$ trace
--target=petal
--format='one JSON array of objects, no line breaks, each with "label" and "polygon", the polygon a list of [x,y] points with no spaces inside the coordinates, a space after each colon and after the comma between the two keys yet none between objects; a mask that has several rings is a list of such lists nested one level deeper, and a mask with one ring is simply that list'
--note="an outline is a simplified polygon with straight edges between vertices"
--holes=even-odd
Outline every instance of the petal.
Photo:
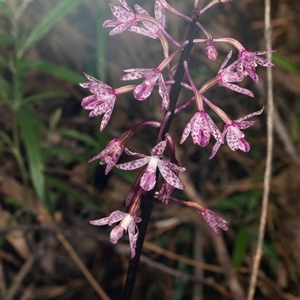
[{"label": "petal", "polygon": [[113,104],[109,106],[102,119],[102,121],[100,127],[100,132],[102,132],[104,130],[108,123],[111,117],[112,111],[113,111],[114,103]]},{"label": "petal", "polygon": [[115,35],[120,34],[125,31],[132,27],[134,23],[135,22],[131,22],[129,23],[121,23],[121,24],[117,26],[109,32],[110,37],[111,36]]},{"label": "petal", "polygon": [[250,146],[248,142],[244,139],[242,138],[243,139],[239,139],[239,150],[243,151],[244,152],[249,152],[250,150]]},{"label": "petal", "polygon": [[111,243],[116,244],[118,240],[122,237],[124,233],[124,229],[119,225],[118,225],[111,231],[110,235],[110,239]]},{"label": "petal", "polygon": [[215,139],[221,143],[224,143],[224,140],[222,135],[218,127],[217,126],[208,114],[206,115],[207,121],[208,122],[211,132],[211,133],[214,137]]},{"label": "petal", "polygon": [[149,81],[144,82],[136,87],[133,93],[135,98],[140,101],[142,101],[148,98],[152,92],[154,85],[149,85]]},{"label": "petal", "polygon": [[222,144],[218,141],[217,140],[213,148],[210,156],[209,159],[212,159],[216,154],[218,150],[221,145]]},{"label": "petal", "polygon": [[162,155],[166,147],[166,141],[162,141],[154,147],[151,152],[151,156],[160,157],[158,158],[162,157]]},{"label": "petal", "polygon": [[112,212],[109,217],[110,219],[108,223],[108,225],[112,225],[114,223],[121,221],[127,214],[121,211],[117,210],[117,211]]},{"label": "petal", "polygon": [[156,34],[154,34],[150,31],[147,29],[145,29],[141,27],[135,26],[133,26],[129,28],[128,31],[143,35],[149,37],[153,39],[157,39],[158,38]]},{"label": "petal", "polygon": [[119,1],[123,7],[129,11],[132,11],[133,13],[133,11],[130,6],[129,6],[125,0],[119,0]]},{"label": "petal", "polygon": [[104,218],[93,220],[90,221],[90,224],[98,226],[107,225],[109,223],[110,217],[106,217]]},{"label": "petal", "polygon": [[143,174],[140,181],[140,185],[144,191],[148,191],[152,190],[155,186],[156,182],[156,174],[152,172],[146,170]]},{"label": "petal", "polygon": [[177,176],[164,164],[164,161],[160,161],[158,165],[159,170],[162,176],[168,183],[176,188],[180,189],[184,189],[184,186]]},{"label": "petal", "polygon": [[169,96],[169,90],[165,84],[165,83],[162,76],[161,76],[158,81],[159,83],[159,93],[162,98],[162,107],[166,109],[167,111],[169,108],[170,103]]},{"label": "petal", "polygon": [[144,77],[145,75],[149,70],[150,69],[126,69],[123,71],[129,74],[124,75],[119,79],[123,80],[135,80]]},{"label": "petal", "polygon": [[234,131],[235,130],[231,130],[234,129],[230,127],[227,133],[226,138],[227,143],[231,150],[235,151],[239,149],[239,142],[240,138],[238,137]]},{"label": "petal", "polygon": [[235,121],[235,122],[240,123],[242,121],[257,115],[259,115],[263,112],[264,108],[263,106],[261,110],[260,108],[260,110],[249,114],[236,120]]},{"label": "petal", "polygon": [[193,122],[193,118],[191,118],[191,120],[187,123],[186,127],[185,127],[183,132],[182,135],[180,142],[181,145],[187,138],[190,133],[191,129],[191,126]]},{"label": "petal", "polygon": [[258,75],[256,74],[255,69],[246,68],[246,71],[247,73],[256,84],[258,83],[259,79]]},{"label": "petal", "polygon": [[258,57],[256,56],[255,60],[257,64],[258,64],[265,67],[274,67],[275,65],[273,63],[269,62],[270,61],[264,58],[260,57]]},{"label": "petal", "polygon": [[231,57],[232,55],[232,50],[230,50],[230,51],[222,64],[218,72],[218,75],[222,69],[223,70],[226,65]]},{"label": "petal", "polygon": [[83,99],[81,103],[81,105],[84,109],[89,110],[93,109],[97,106],[102,104],[105,100],[106,99],[102,100],[104,98],[102,97],[100,98],[95,95],[91,95],[84,98]]},{"label": "petal", "polygon": [[141,167],[148,163],[148,162],[150,158],[148,157],[144,157],[146,158],[143,158],[129,162],[121,164],[114,165],[119,169],[126,170],[133,170]]},{"label": "petal", "polygon": [[128,230],[129,241],[130,247],[131,257],[132,259],[135,255],[136,241],[137,243],[139,233],[136,224],[133,222],[129,225]]},{"label": "petal", "polygon": [[187,169],[184,167],[180,167],[175,164],[168,161],[163,160],[162,163],[167,167],[173,171],[179,173],[181,173],[185,171]]},{"label": "petal", "polygon": [[222,83],[224,84],[219,84],[219,85],[230,89],[239,93],[244,94],[251,97],[254,97],[253,93],[249,90],[244,88],[242,88],[239,86],[234,84],[228,83]]},{"label": "petal", "polygon": [[146,157],[147,156],[141,153],[133,152],[132,152],[127,148],[125,148],[125,152],[127,155],[134,156],[142,157]]},{"label": "petal", "polygon": [[156,0],[155,2],[155,6],[154,10],[155,18],[162,26],[164,29],[166,26],[166,15],[164,7],[162,5],[159,0]]},{"label": "petal", "polygon": [[220,237],[220,233],[219,229],[226,230],[224,231],[228,230],[227,222],[218,215],[212,211],[208,209],[203,210],[201,213],[205,221],[211,229],[215,232],[218,237]]},{"label": "petal", "polygon": [[246,129],[252,126],[259,121],[257,120],[253,120],[255,121],[243,121],[238,124],[238,127],[241,129]]},{"label": "petal", "polygon": [[132,11],[128,11],[128,10],[118,5],[112,4],[108,4],[110,7],[113,14],[118,20],[118,21],[125,22],[129,22],[135,19],[135,15]]}]

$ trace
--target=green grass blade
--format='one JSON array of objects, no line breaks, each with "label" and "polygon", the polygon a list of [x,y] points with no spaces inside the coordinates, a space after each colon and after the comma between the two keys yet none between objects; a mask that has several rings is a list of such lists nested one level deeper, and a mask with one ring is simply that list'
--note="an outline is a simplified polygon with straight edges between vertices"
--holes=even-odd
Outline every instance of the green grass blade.
[{"label": "green grass blade", "polygon": [[29,103],[32,104],[36,103],[36,102],[48,99],[57,98],[65,98],[70,95],[68,92],[41,92],[43,93],[38,93],[27,97],[22,100],[21,105],[25,105]]},{"label": "green grass blade", "polygon": [[51,176],[47,176],[47,183],[51,185],[52,187],[56,189],[60,192],[73,197],[73,198],[84,206],[89,207],[91,210],[96,211],[100,211],[99,206],[93,203],[88,201],[86,197],[85,197],[77,190],[73,188],[67,184]]},{"label": "green grass blade", "polygon": [[32,69],[44,72],[53,76],[70,82],[76,84],[78,84],[78,82],[86,81],[85,77],[83,75],[79,75],[79,74],[64,66],[59,65],[54,63],[42,60],[25,60],[27,61],[22,61],[20,62],[20,66],[23,70]]},{"label": "green grass blade", "polygon": [[98,144],[98,141],[90,136],[91,135],[88,135],[79,131],[70,129],[65,129],[67,130],[62,130],[61,133],[62,135],[67,137],[72,138],[85,144],[92,147],[97,148]]},{"label": "green grass blade", "polygon": [[247,249],[249,242],[249,236],[248,231],[246,227],[240,227],[237,233],[237,235],[235,239],[234,249],[233,251],[232,262],[234,267],[238,267],[241,266],[244,260],[246,255]]},{"label": "green grass blade", "polygon": [[39,199],[44,206],[46,201],[45,192],[45,187],[44,166],[41,147],[40,147],[38,139],[39,131],[39,127],[36,123],[35,120],[29,110],[24,107],[18,111],[18,120],[25,146],[29,168],[31,178],[34,188]]},{"label": "green grass blade", "polygon": [[276,66],[277,67],[279,67],[285,70],[296,74],[300,74],[300,66],[296,64],[296,63],[285,57],[277,53],[276,53],[272,55],[272,60]]},{"label": "green grass blade", "polygon": [[0,75],[0,92],[1,98],[6,100],[11,97],[12,93],[12,89],[11,85],[5,78]]},{"label": "green grass blade", "polygon": [[62,18],[66,15],[82,2],[82,0],[60,0],[48,13],[48,14],[44,16],[38,25],[32,30],[27,38],[24,43],[19,53],[19,58],[23,55],[26,50],[39,40]]}]

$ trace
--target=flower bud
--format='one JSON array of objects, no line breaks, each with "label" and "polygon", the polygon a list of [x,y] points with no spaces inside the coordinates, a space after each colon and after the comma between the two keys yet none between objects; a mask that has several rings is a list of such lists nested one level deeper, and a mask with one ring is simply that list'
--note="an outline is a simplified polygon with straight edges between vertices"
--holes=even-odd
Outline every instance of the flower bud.
[{"label": "flower bud", "polygon": [[210,40],[207,40],[205,48],[205,53],[209,60],[214,61],[217,59],[218,55],[217,48],[216,50],[215,44],[212,39],[208,39]]}]

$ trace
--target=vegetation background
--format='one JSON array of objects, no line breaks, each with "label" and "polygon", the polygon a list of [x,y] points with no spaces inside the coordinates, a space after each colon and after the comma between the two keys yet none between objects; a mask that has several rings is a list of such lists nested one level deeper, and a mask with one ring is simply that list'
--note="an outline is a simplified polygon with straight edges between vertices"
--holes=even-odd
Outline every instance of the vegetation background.
[{"label": "vegetation background", "polygon": [[[1,193],[0,220],[1,224],[0,277],[1,299],[99,299],[100,293],[106,293],[110,299],[120,299],[128,265],[129,249],[125,236],[116,246],[109,242],[110,227],[94,227],[89,225],[89,220],[106,216],[116,209],[124,210],[124,200],[136,173],[115,171],[104,177],[104,167],[87,161],[102,150],[111,138],[120,136],[125,130],[145,119],[160,119],[158,94],[144,102],[135,101],[132,95],[118,97],[111,121],[103,134],[98,133],[101,118],[89,119],[87,112],[82,110],[80,102],[89,93],[77,84],[86,81],[81,73],[86,72],[114,87],[124,84],[119,79],[125,68],[157,66],[163,57],[159,42],[129,33],[108,37],[108,30],[101,28],[104,20],[113,18],[106,0],[37,0],[33,1],[1,0],[1,57],[1,119],[0,144],[1,174],[0,179]],[[186,193],[176,194],[180,198],[194,201],[200,199],[230,222],[230,229],[219,244],[215,240],[197,212],[170,204],[166,207],[161,203],[156,203],[147,236],[133,299],[227,299],[233,298],[230,282],[230,272],[235,270],[240,286],[247,291],[256,244],[261,205],[266,149],[266,114],[259,116],[260,122],[245,132],[252,148],[249,153],[233,152],[225,145],[211,162],[208,158],[212,145],[205,149],[197,147],[188,139],[178,150],[179,164],[188,168],[181,178],[187,188]],[[265,239],[255,299],[300,299],[300,290],[299,171],[299,98],[300,94],[299,65],[299,3],[295,0],[273,0],[272,4],[273,48],[278,50],[274,56],[275,138],[271,190]],[[202,23],[214,37],[234,37],[251,50],[265,50],[264,33],[264,1],[244,0],[215,6],[203,15]],[[256,98],[252,99],[222,88],[214,88],[207,93],[208,98],[218,104],[234,119],[256,110],[266,104],[266,70],[259,67],[259,85],[247,80],[242,84],[254,92]],[[216,62],[208,62],[201,47],[195,46],[191,60],[192,72],[199,85],[214,76],[230,48],[226,45],[217,44],[220,56]],[[154,130],[143,129],[131,140],[128,147],[147,154],[153,146]],[[185,22],[169,13],[167,31],[181,42],[187,30]],[[178,116],[171,130],[178,143],[183,129],[193,112],[192,106]],[[177,9],[189,15],[194,1],[170,1]],[[153,11],[153,2],[144,0],[138,3],[149,12]],[[180,101],[184,100],[190,94],[182,93]]]}]

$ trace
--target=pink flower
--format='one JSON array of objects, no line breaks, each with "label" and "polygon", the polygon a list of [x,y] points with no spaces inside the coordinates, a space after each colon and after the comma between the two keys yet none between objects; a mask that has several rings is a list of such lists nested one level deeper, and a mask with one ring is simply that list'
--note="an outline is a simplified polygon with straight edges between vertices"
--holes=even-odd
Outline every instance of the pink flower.
[{"label": "pink flower", "polygon": [[255,51],[251,51],[244,49],[239,52],[239,54],[237,64],[237,71],[239,75],[243,75],[246,70],[247,73],[252,79],[255,83],[258,83],[259,78],[257,74],[256,73],[256,69],[257,65],[260,65],[266,67],[272,67],[275,65],[266,59],[258,56],[264,54],[276,52],[276,50]]},{"label": "pink flower", "polygon": [[[248,142],[244,139],[245,135],[241,129],[245,129],[250,127],[255,124],[258,120],[250,121],[243,121],[251,117],[256,115],[260,115],[264,109],[264,106],[262,109],[253,113],[247,115],[237,120],[232,121],[225,125],[222,135],[224,139],[226,135],[226,139],[227,143],[231,150],[236,151],[236,150],[240,150],[244,152],[249,152],[250,148],[250,146]],[[209,158],[210,159],[212,159],[215,155],[221,144],[221,143],[217,141],[213,148],[212,152]]]},{"label": "pink flower", "polygon": [[[130,7],[125,0],[119,0],[122,6],[113,4],[109,4],[110,7],[113,14],[117,19],[115,20],[108,20],[103,23],[103,28],[110,27],[114,27],[109,34],[112,35],[116,35],[128,30],[129,31],[149,37],[155,39],[157,39],[159,36],[160,29],[151,22],[145,21],[143,20],[143,16],[149,16],[148,12],[141,7],[137,4],[134,7],[135,11],[132,9]],[[164,29],[165,25],[165,11],[159,1],[157,0],[155,4],[155,17],[157,21],[161,24]],[[136,26],[140,21],[142,26]]]},{"label": "pink flower", "polygon": [[88,96],[83,99],[81,105],[86,110],[91,110],[89,117],[95,117],[104,114],[100,127],[100,132],[104,129],[109,121],[115,104],[116,94],[115,90],[101,81],[89,75],[84,73],[85,76],[90,82],[80,83],[80,87],[87,88],[95,95]]},{"label": "pink flower", "polygon": [[184,189],[183,185],[176,175],[172,172],[184,172],[186,168],[179,167],[171,162],[159,159],[161,158],[166,146],[166,141],[162,141],[154,147],[151,152],[151,156],[147,156],[143,154],[139,153],[135,153],[130,151],[125,147],[125,151],[128,155],[141,157],[141,159],[136,160],[122,164],[115,165],[117,168],[125,170],[133,170],[141,167],[147,164],[148,165],[140,180],[140,185],[145,192],[151,190],[155,187],[156,181],[156,172],[157,168],[158,168],[163,178],[171,185],[179,189]]},{"label": "pink flower", "polygon": [[91,224],[97,226],[108,225],[110,226],[117,222],[121,223],[115,227],[111,232],[110,237],[110,241],[115,245],[119,239],[123,236],[124,232],[128,231],[129,240],[131,253],[131,258],[135,257],[135,250],[139,232],[136,223],[142,222],[142,219],[134,215],[133,215],[119,211],[115,211],[108,217],[90,221]]},{"label": "pink flower", "polygon": [[209,143],[210,137],[212,134],[216,140],[221,143],[224,143],[222,135],[220,131],[208,114],[203,110],[196,112],[196,113],[191,119],[186,126],[181,137],[180,144],[184,142],[190,133],[194,144],[198,144],[199,146],[204,147]]},{"label": "pink flower", "polygon": [[217,76],[219,85],[230,89],[239,93],[245,94],[246,95],[252,97],[254,96],[252,92],[250,90],[246,89],[234,84],[231,83],[236,82],[240,82],[245,78],[247,74],[246,72],[242,72],[238,73],[239,72],[234,72],[234,70],[238,64],[238,61],[237,61],[233,63],[229,66],[225,68],[224,68],[229,60],[232,54],[232,51],[230,51],[220,68]]},{"label": "pink flower", "polygon": [[106,170],[105,171],[105,175],[107,175],[116,164],[118,161],[123,152],[125,147],[123,143],[118,139],[114,138],[116,139],[111,140],[104,150],[89,160],[88,162],[92,162],[98,159],[100,159],[99,165],[107,164]]},{"label": "pink flower", "polygon": [[114,35],[119,34],[129,29],[139,21],[137,17],[136,18],[136,13],[131,9],[125,0],[119,0],[122,6],[113,4],[109,4],[110,7],[113,14],[117,19],[118,20],[108,20],[103,23],[103,27],[115,27],[110,31],[109,35]]},{"label": "pink flower", "polygon": [[162,98],[162,107],[168,110],[169,106],[169,91],[164,81],[161,71],[155,68],[153,69],[130,69],[124,70],[127,74],[121,77],[121,80],[135,80],[140,78],[145,77],[144,81],[136,87],[133,93],[135,98],[140,101],[143,101],[149,97],[156,83],[158,83],[159,89],[159,93]]},{"label": "pink flower", "polygon": [[163,202],[167,206],[169,202],[169,199],[175,188],[171,185],[165,181],[164,181],[161,186],[159,191],[156,195],[155,197],[159,200]]},{"label": "pink flower", "polygon": [[201,213],[205,221],[211,229],[215,232],[218,237],[221,237],[219,228],[220,229],[227,231],[228,230],[228,226],[225,224],[229,222],[227,222],[218,215],[212,211],[208,209],[204,209]]},{"label": "pink flower", "polygon": [[[161,24],[162,28],[165,28],[166,24],[166,19],[165,10],[161,4],[159,0],[155,0],[155,6],[154,10],[155,14],[155,19]],[[154,24],[150,22],[141,20],[142,25],[145,27],[146,33],[142,33],[143,34],[147,36],[155,39],[159,38],[160,33],[160,29]],[[141,16],[146,15],[144,16],[149,16],[148,12],[143,9],[143,8],[136,4],[135,3],[134,8],[137,14]],[[135,32],[137,33],[141,33],[142,32]]]}]

